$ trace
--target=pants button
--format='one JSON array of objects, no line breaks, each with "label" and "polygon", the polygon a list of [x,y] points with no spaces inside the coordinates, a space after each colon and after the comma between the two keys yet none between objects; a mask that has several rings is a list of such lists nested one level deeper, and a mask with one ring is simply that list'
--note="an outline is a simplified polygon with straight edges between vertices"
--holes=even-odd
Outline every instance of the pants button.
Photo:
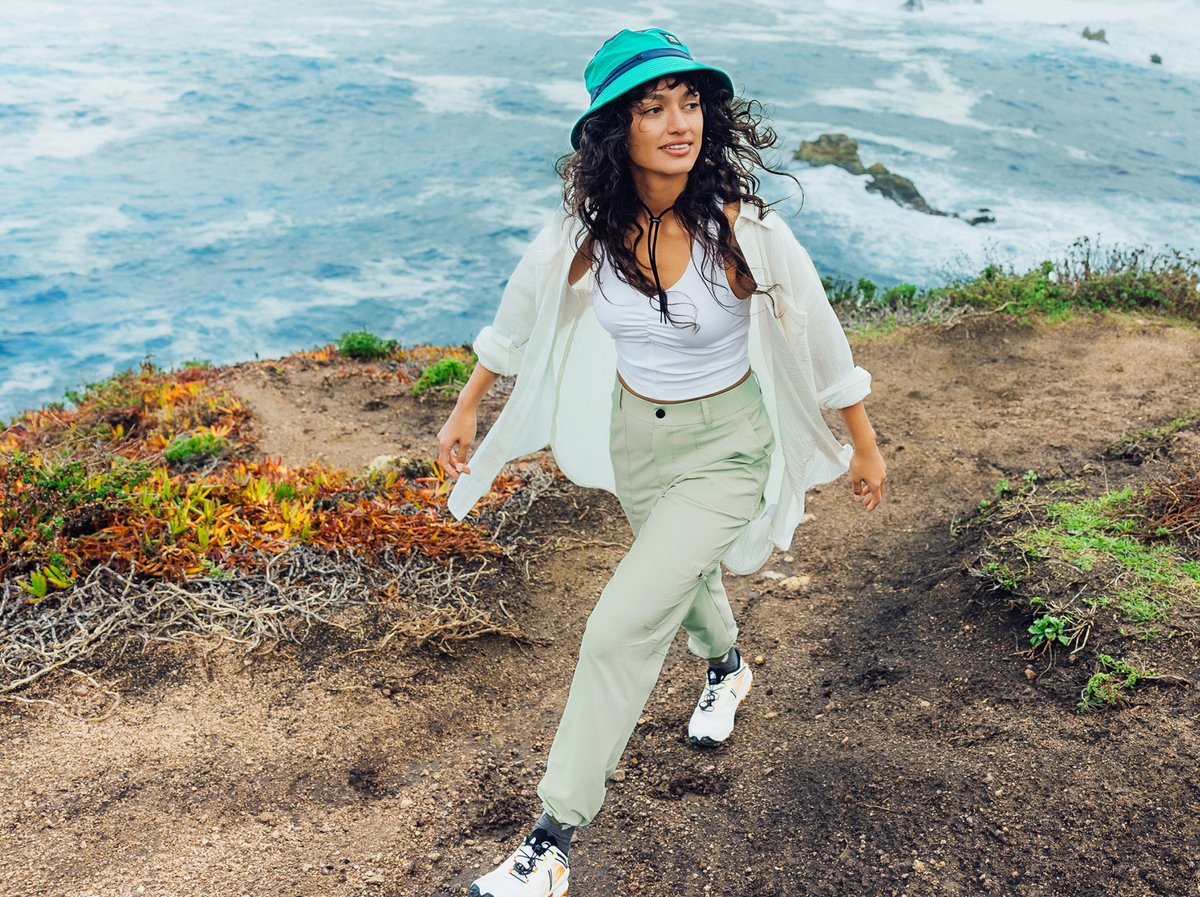
[{"label": "pants button", "polygon": [[661,408],[657,408],[655,412],[655,416],[660,419],[665,417],[665,410]]}]

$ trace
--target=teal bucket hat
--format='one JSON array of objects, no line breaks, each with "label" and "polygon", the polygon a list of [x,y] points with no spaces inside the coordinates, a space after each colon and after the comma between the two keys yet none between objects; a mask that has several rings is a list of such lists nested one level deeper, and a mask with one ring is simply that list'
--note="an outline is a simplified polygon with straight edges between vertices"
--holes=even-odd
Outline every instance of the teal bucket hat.
[{"label": "teal bucket hat", "polygon": [[722,70],[696,62],[685,44],[674,34],[663,29],[652,28],[640,31],[622,30],[606,41],[596,53],[586,67],[584,77],[591,104],[571,130],[571,145],[578,151],[584,121],[593,113],[635,86],[667,75],[702,70],[714,73],[731,92],[735,93],[731,78]]}]

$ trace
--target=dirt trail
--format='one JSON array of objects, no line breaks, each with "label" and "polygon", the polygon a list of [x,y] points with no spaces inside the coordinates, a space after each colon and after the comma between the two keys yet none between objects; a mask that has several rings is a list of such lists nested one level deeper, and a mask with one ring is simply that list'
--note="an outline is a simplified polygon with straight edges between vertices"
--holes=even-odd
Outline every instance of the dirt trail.
[{"label": "dirt trail", "polygon": [[[1120,432],[1145,428],[1193,406],[1200,391],[1200,334],[1150,321],[1098,319],[1037,328],[989,318],[857,344],[855,358],[876,376],[869,406],[891,468],[888,502],[872,516],[850,502],[844,482],[819,489],[789,555],[776,555],[765,570],[811,577],[795,592],[761,576],[728,579],[745,654],[764,658],[730,745],[698,753],[683,734],[704,671],[678,638],[598,819],[577,834],[571,894],[712,895],[1200,895],[1199,702],[1195,689],[1149,689],[1128,710],[1086,716],[1026,680],[1018,648],[1023,630],[962,571],[965,547],[950,537],[950,520],[968,513],[1000,477],[1123,476],[1128,471],[1102,459],[1102,447]],[[123,699],[107,720],[85,724],[49,710],[3,707],[1,717],[0,894],[68,897],[124,895],[452,895],[512,848],[539,810],[534,791],[567,689],[585,617],[629,537],[613,499],[569,486],[543,504],[536,525],[545,538],[566,537],[534,565],[531,590],[513,611],[528,628],[552,627],[553,643],[530,647],[490,638],[452,658],[394,650],[350,653],[373,644],[337,627],[323,628],[304,645],[251,661],[190,646],[129,656],[94,675]],[[429,453],[448,404],[416,402],[384,372],[323,385],[320,370],[276,377],[246,365],[228,380],[255,404],[264,450],[300,463],[318,455],[358,465],[381,453]],[[386,611],[363,607],[338,619],[349,629]],[[58,699],[80,703],[79,684],[64,680]],[[1200,675],[1200,648],[1193,634],[1191,679]]]}]

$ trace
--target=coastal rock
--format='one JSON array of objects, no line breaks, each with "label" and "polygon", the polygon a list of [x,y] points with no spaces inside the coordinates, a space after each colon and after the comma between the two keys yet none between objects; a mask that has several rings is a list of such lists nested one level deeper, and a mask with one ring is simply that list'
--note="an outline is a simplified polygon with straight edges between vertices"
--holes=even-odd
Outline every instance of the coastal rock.
[{"label": "coastal rock", "polygon": [[875,163],[866,170],[873,180],[865,186],[868,191],[879,193],[893,200],[902,206],[913,208],[926,214],[943,215],[947,214],[930,207],[910,179],[891,172],[881,163]]},{"label": "coastal rock", "polygon": [[1089,40],[1097,41],[1107,43],[1104,28],[1093,31],[1088,27],[1086,25],[1082,32],[1082,36]]},{"label": "coastal rock", "polygon": [[910,179],[891,172],[880,162],[865,168],[859,156],[857,140],[840,133],[821,134],[815,141],[803,141],[793,157],[814,166],[835,165],[854,175],[868,175],[872,178],[866,186],[867,190],[888,197],[903,207],[913,209],[929,215],[959,218],[973,225],[994,223],[995,219],[986,208],[977,209],[975,214],[968,216],[943,211],[930,207]]},{"label": "coastal rock", "polygon": [[844,134],[821,134],[816,141],[803,141],[798,150],[793,154],[795,158],[816,166],[832,164],[842,168],[855,175],[863,175],[866,171],[859,157],[857,141]]},{"label": "coastal rock", "polygon": [[1151,63],[1162,65],[1162,59],[1159,54],[1155,53],[1156,54],[1151,54],[1150,59]]},{"label": "coastal rock", "polygon": [[923,11],[923,4],[922,0],[906,0],[902,8],[907,11]]}]

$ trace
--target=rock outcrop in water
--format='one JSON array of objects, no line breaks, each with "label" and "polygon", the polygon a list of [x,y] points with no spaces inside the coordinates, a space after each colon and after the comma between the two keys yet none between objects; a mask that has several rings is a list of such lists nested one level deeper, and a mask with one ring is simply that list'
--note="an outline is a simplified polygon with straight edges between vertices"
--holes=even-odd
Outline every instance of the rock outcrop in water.
[{"label": "rock outcrop in water", "polygon": [[994,218],[986,208],[977,210],[975,215],[966,217],[957,213],[949,213],[930,207],[910,179],[889,171],[883,164],[877,163],[865,168],[859,156],[857,141],[844,134],[822,134],[814,141],[803,141],[794,154],[795,158],[814,166],[835,165],[856,176],[868,175],[872,178],[865,188],[891,199],[901,206],[932,215],[960,218],[973,225],[995,222]]},{"label": "rock outcrop in water", "polygon": [[1096,31],[1092,31],[1089,27],[1085,26],[1082,33],[1083,37],[1089,40],[1097,41],[1107,43],[1105,32],[1105,29],[1100,29]]},{"label": "rock outcrop in water", "polygon": [[858,155],[857,141],[844,134],[821,134],[816,141],[803,141],[793,156],[814,166],[830,164],[836,165],[855,175],[867,173]]}]

